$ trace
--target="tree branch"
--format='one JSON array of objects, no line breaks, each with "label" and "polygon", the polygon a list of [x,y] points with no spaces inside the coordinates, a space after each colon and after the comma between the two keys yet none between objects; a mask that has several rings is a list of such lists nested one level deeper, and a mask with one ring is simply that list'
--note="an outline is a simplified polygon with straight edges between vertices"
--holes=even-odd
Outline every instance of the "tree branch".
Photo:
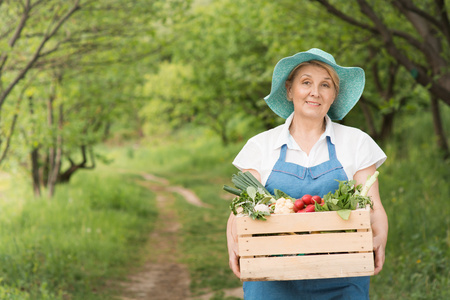
[{"label": "tree branch", "polygon": [[[346,22],[362,29],[367,30],[375,34],[380,34],[380,32],[374,27],[364,23],[362,23],[354,19],[340,11],[326,0],[314,0],[321,4],[332,14],[336,16]],[[408,43],[422,51],[424,50],[424,46],[419,41],[409,34],[398,30],[394,29],[390,31],[392,35],[403,39],[407,41]]]},{"label": "tree branch", "polygon": [[415,6],[411,1],[407,0],[408,1],[402,0],[391,1],[395,6],[400,5],[404,8],[420,16],[425,19],[429,22],[434,25],[439,29],[440,29],[441,25],[439,21],[432,16],[431,15]]},{"label": "tree branch", "polygon": [[58,182],[68,182],[73,174],[78,170],[81,169],[94,169],[95,167],[95,163],[94,156],[91,148],[90,151],[92,162],[91,166],[86,166],[87,161],[86,150],[87,145],[83,145],[81,146],[80,146],[82,154],[83,159],[79,164],[75,164],[70,158],[68,158],[71,164],[71,166],[66,170],[62,173],[58,175],[57,183]]},{"label": "tree branch", "polygon": [[[374,24],[382,38],[384,44],[390,55],[394,58],[410,72],[415,75],[415,80],[424,86],[429,86],[430,92],[434,94],[446,103],[450,105],[449,89],[435,81],[432,79],[433,74],[428,74],[426,69],[412,61],[399,50],[394,43],[392,36],[389,30],[378,17],[368,3],[364,0],[357,0],[360,7],[361,12],[370,18]],[[430,52],[426,50],[424,53],[427,57],[427,59],[434,59],[427,56]]]},{"label": "tree branch", "polygon": [[[16,104],[16,108],[12,121],[9,133],[7,137],[5,147],[0,158],[0,165],[6,157],[7,154],[10,146],[11,139],[13,135],[15,128],[16,123],[18,118],[20,106],[23,96],[23,92],[19,97],[17,102]],[[1,142],[0,144],[1,146]]]},{"label": "tree branch", "polygon": [[[29,13],[31,8],[30,4],[30,0],[27,0],[25,4],[23,4],[23,11],[22,16],[18,25],[11,38],[8,43],[11,49],[12,48],[13,48],[16,42],[19,38],[27,21],[29,18]],[[2,71],[5,65],[8,58],[8,56],[5,51],[0,57],[0,75]]]},{"label": "tree branch", "polygon": [[376,129],[372,115],[372,114],[367,104],[367,99],[363,96],[362,95],[359,102],[358,100],[358,103],[365,117],[366,123],[368,127],[369,134],[375,139],[378,139],[378,135],[379,135]]},{"label": "tree branch", "polygon": [[438,30],[442,32],[448,41],[450,41],[450,33],[448,17],[447,12],[445,6],[445,1],[441,0],[435,0],[437,10],[437,14],[440,18],[439,20],[425,11],[420,9],[416,6],[415,6],[413,2],[409,0],[398,0],[396,1],[392,1],[393,4],[401,9],[407,10],[421,17],[425,20],[431,24]]},{"label": "tree branch", "polygon": [[441,20],[442,31],[446,37],[449,44],[450,44],[450,23],[449,19],[448,10],[446,6],[445,0],[435,0],[438,12],[440,16]]},{"label": "tree branch", "polygon": [[369,25],[360,22],[343,13],[331,4],[326,0],[314,0],[316,1],[323,5],[330,13],[334,15],[348,23],[355,26],[369,31],[376,34],[378,33],[376,29]]},{"label": "tree branch", "polygon": [[25,27],[26,21],[27,21],[29,17],[29,13],[31,8],[30,4],[30,0],[27,0],[25,4],[24,3],[24,8],[22,16],[18,26],[15,31],[8,44],[12,49],[19,38],[24,27]]},{"label": "tree branch", "polygon": [[372,65],[372,72],[376,89],[380,95],[383,93],[383,88],[380,77],[379,76],[378,64],[376,60],[376,52],[377,50],[371,47],[369,48],[370,58],[370,59],[375,62]]},{"label": "tree branch", "polygon": [[393,36],[401,38],[408,42],[408,43],[422,52],[425,50],[426,50],[426,46],[418,40],[412,36],[405,32],[393,29],[391,32]]},{"label": "tree branch", "polygon": [[399,68],[399,64],[396,62],[390,62],[389,65],[388,72],[389,70],[388,77],[388,85],[386,89],[386,93],[389,97],[389,98],[393,96],[394,94],[394,89],[396,80],[396,76]]},{"label": "tree branch", "polygon": [[446,60],[441,56],[441,52],[445,46],[442,45],[442,39],[434,28],[434,26],[430,24],[428,20],[424,18],[420,15],[416,13],[417,9],[412,9],[416,6],[409,0],[401,0],[395,1],[395,5],[398,9],[401,12],[405,15],[411,24],[415,27],[417,31],[423,39],[423,45],[427,45],[422,52],[425,54],[428,64],[433,72],[433,75],[441,75],[441,68],[447,64]]},{"label": "tree branch", "polygon": [[80,8],[79,4],[80,0],[77,0],[71,9],[61,18],[50,32],[44,36],[40,44],[32,57],[25,67],[24,67],[6,89],[1,92],[0,97],[0,111],[3,105],[6,98],[18,82],[25,77],[25,76],[39,58],[42,50],[49,39],[53,37],[68,18]]},{"label": "tree branch", "polygon": [[[423,37],[426,42],[422,43],[406,33],[402,33],[389,29],[376,14],[370,5],[364,0],[357,0],[361,12],[369,18],[373,23],[374,27],[369,26],[351,18],[331,5],[327,0],[315,0],[325,7],[331,13],[345,21],[353,25],[369,31],[381,36],[382,41],[389,54],[411,73],[416,81],[423,86],[427,87],[432,94],[450,106],[450,91],[448,83],[450,80],[450,74],[440,74],[442,66],[448,63],[440,63],[443,59],[439,52],[435,49],[431,50],[427,39],[432,39],[436,37],[429,36]],[[399,49],[396,46],[393,39],[395,37],[401,37],[424,54],[431,67],[431,73],[428,72],[429,68],[425,68],[418,63],[414,62]],[[434,80],[434,76],[441,76],[438,80]],[[444,3],[439,7],[445,7]],[[413,23],[417,29],[418,25]]]}]

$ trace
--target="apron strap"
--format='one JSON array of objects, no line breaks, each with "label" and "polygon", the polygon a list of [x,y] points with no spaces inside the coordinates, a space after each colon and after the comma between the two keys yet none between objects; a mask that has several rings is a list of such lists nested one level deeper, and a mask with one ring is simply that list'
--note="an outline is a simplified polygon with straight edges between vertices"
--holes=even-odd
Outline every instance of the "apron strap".
[{"label": "apron strap", "polygon": [[337,157],[334,144],[332,142],[331,144],[331,140],[330,136],[325,137],[327,138],[327,142],[329,157],[330,160],[334,159],[338,158]]},{"label": "apron strap", "polygon": [[285,144],[281,147],[279,159],[278,160],[283,162],[287,161],[286,160],[287,144]]}]

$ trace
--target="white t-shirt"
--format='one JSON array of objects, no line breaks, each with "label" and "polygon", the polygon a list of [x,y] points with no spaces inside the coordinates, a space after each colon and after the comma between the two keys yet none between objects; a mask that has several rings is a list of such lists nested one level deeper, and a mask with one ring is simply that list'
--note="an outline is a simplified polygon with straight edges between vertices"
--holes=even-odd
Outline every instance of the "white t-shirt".
[{"label": "white t-shirt", "polygon": [[346,126],[332,122],[330,118],[326,115],[326,128],[324,132],[311,150],[309,156],[300,148],[291,135],[289,131],[289,127],[293,118],[293,113],[287,118],[285,123],[277,127],[259,134],[249,139],[243,148],[234,160],[232,164],[241,170],[246,169],[253,169],[259,172],[263,186],[265,184],[275,164],[279,157],[281,146],[287,143],[286,161],[300,165],[304,167],[312,167],[329,160],[328,149],[326,140],[326,136],[330,136],[331,141],[335,146],[337,157],[341,164],[349,180],[352,180],[355,173],[374,164],[378,168],[387,158],[385,154],[382,150],[368,134],[356,128]]}]

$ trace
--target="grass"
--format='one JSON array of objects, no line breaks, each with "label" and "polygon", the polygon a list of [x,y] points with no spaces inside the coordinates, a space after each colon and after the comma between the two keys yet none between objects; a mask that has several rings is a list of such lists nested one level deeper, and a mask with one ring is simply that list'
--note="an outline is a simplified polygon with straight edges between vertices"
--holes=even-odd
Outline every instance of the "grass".
[{"label": "grass", "polygon": [[382,168],[382,176],[380,176],[381,195],[389,218],[389,238],[387,247],[386,264],[380,276],[373,277],[372,299],[450,299],[449,265],[450,227],[448,196],[450,192],[450,165],[437,154],[433,144],[417,142],[417,147],[412,147],[402,153],[395,151],[395,144],[391,144],[388,150],[389,161]]},{"label": "grass", "polygon": [[[30,195],[24,195],[21,199],[14,194],[5,196],[1,204],[0,227],[0,276],[1,280],[0,291],[0,299],[111,299],[113,292],[105,288],[105,278],[118,279],[126,273],[128,265],[132,265],[132,261],[140,261],[136,254],[144,243],[148,232],[152,228],[157,212],[153,206],[154,198],[150,192],[133,184],[126,175],[112,174],[98,171],[79,173],[69,185],[57,187],[57,193],[53,199],[41,198],[36,200]],[[25,184],[15,183],[13,189]]]}]

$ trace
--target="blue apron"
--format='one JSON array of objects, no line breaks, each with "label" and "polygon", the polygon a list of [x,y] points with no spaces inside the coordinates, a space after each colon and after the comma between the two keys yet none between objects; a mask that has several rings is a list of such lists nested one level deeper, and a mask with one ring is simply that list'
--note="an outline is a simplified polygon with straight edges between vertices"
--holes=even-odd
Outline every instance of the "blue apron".
[{"label": "blue apron", "polygon": [[[370,276],[364,276],[362,277],[356,277],[321,279],[298,280],[290,281],[266,281],[244,282],[244,299],[249,300],[274,300],[307,299],[316,300],[345,299],[360,300],[369,299],[369,290]],[[306,194],[323,196],[329,192],[333,192],[338,188],[339,184],[336,179],[342,181],[348,179],[344,170],[336,155],[335,146],[331,142],[330,138],[327,135],[327,143],[329,156],[329,160],[316,166],[308,168],[292,163],[286,162],[286,156],[287,146],[283,145],[281,149],[279,158],[274,167],[266,183],[266,187],[273,195],[274,189],[278,189],[295,198],[299,198]]]}]

